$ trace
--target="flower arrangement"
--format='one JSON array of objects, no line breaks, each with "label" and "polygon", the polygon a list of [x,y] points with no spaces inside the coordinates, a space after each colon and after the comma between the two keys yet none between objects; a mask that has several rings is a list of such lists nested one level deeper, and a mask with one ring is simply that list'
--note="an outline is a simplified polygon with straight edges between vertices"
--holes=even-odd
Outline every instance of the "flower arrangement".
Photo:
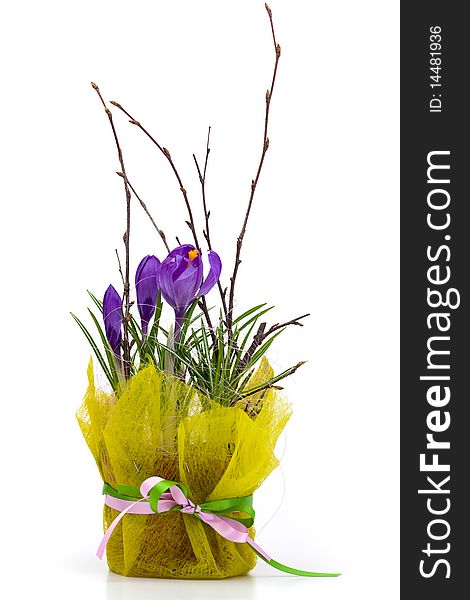
[{"label": "flower arrangement", "polygon": [[[116,250],[123,288],[123,296],[110,284],[101,300],[88,292],[95,309],[89,311],[99,342],[76,315],[72,315],[88,340],[110,386],[110,392],[96,389],[92,360],[88,369],[88,390],[76,417],[103,479],[105,536],[97,554],[101,557],[106,547],[109,568],[116,573],[132,576],[187,578],[220,578],[247,573],[255,564],[257,555],[276,568],[298,575],[319,576],[332,575],[295,570],[271,559],[254,541],[254,514],[252,494],[278,463],[274,455],[275,444],[291,413],[290,405],[278,395],[280,381],[297,371],[302,361],[276,375],[265,355],[277,337],[291,325],[301,326],[306,315],[269,326],[263,319],[272,307],[261,303],[238,315],[235,311],[235,289],[244,239],[262,167],[269,147],[268,124],[281,50],[276,38],[271,9],[266,5],[274,48],[274,65],[271,84],[265,95],[264,133],[259,162],[250,190],[247,208],[236,244],[235,260],[228,289],[221,284],[222,260],[212,246],[206,191],[206,178],[210,148],[210,127],[208,133],[205,158],[201,164],[193,154],[200,184],[205,225],[203,232],[206,254],[196,228],[189,197],[169,150],[153,137],[119,102],[110,102],[153,142],[173,171],[188,212],[188,227],[193,241],[172,248],[128,177],[113,115],[96,84],[92,83],[108,118],[117,152],[126,203],[125,261],[123,269]],[[135,275],[135,300],[131,299],[130,262],[130,222],[133,197],[150,218],[165,247],[166,257],[146,256],[139,262]],[[205,299],[216,286],[220,296],[220,309],[216,315]],[[165,329],[161,317],[165,310],[175,314],[171,325]]]}]

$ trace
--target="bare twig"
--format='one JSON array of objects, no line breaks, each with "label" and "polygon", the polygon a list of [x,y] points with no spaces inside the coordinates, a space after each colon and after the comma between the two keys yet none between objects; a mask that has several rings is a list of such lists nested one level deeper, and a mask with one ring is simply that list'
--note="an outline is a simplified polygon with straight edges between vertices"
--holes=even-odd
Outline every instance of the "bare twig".
[{"label": "bare twig", "polygon": [[130,269],[129,248],[131,209],[131,195],[123,158],[122,152],[116,130],[114,125],[112,113],[108,108],[101,94],[98,86],[92,82],[91,85],[98,95],[106,113],[112,130],[120,164],[125,191],[126,203],[126,230],[123,236],[125,251],[125,266],[124,283],[123,306],[123,361],[124,375],[127,380],[130,376],[130,354],[129,331],[130,309],[130,296],[129,273]]},{"label": "bare twig", "polygon": [[[207,242],[209,250],[213,250],[210,235],[210,226],[209,222],[210,216],[210,211],[207,207],[206,192],[206,175],[209,155],[210,153],[210,139],[211,127],[208,128],[204,166],[202,172],[194,153],[193,157],[197,170],[201,187],[202,198],[205,221],[205,229],[203,230],[203,234]],[[223,311],[226,319],[227,315],[226,293],[223,289],[219,279],[217,283],[222,303]]]},{"label": "bare twig", "polygon": [[240,373],[249,362],[257,349],[266,339],[277,331],[291,325],[302,326],[304,325],[299,321],[310,315],[308,313],[301,316],[281,324],[277,323],[273,325],[266,331],[266,323],[261,323],[255,335],[254,335],[252,343],[244,355],[239,364],[238,370]]},{"label": "bare twig", "polygon": [[268,382],[264,385],[257,387],[252,390],[245,393],[241,393],[241,397],[244,399],[249,397],[261,391],[266,390],[271,388],[276,389],[284,389],[275,384],[278,382],[295,373],[300,367],[306,363],[306,361],[302,361],[287,370],[282,374],[276,378],[274,382],[270,383]]},{"label": "bare twig", "polygon": [[265,337],[267,337],[276,331],[282,328],[284,328],[290,325],[303,326],[303,325],[304,324],[300,323],[300,320],[310,316],[310,312],[305,314],[284,323],[272,325],[268,331],[266,332]]},{"label": "bare twig", "polygon": [[255,351],[261,344],[265,337],[266,322],[262,322],[259,326],[257,331],[253,338],[252,343],[241,360],[238,367],[238,372],[242,371],[248,363]]},{"label": "bare twig", "polygon": [[192,211],[186,189],[183,184],[181,177],[174,163],[169,150],[158,142],[141,123],[137,120],[119,103],[115,101],[110,101],[111,104],[115,106],[125,114],[129,118],[130,123],[138,127],[155,145],[165,157],[168,161],[173,172],[177,180],[179,187],[184,199],[188,213],[189,221],[186,222],[192,232],[196,248],[200,248]]},{"label": "bare twig", "polygon": [[214,328],[211,321],[208,308],[205,299],[205,297],[201,297],[198,303],[199,308],[202,310],[207,323],[208,329],[211,336],[212,342],[215,349],[217,349],[217,337],[215,333]]},{"label": "bare twig", "polygon": [[[174,163],[171,155],[168,149],[160,144],[139,121],[138,121],[119,103],[111,100],[111,104],[115,106],[125,114],[129,118],[130,123],[138,127],[156,146],[168,161],[173,172],[178,182],[179,187],[184,199],[188,213],[189,219],[186,223],[191,231],[197,249],[201,249],[198,238],[192,211],[187,192],[184,186],[180,175]],[[218,344],[204,296],[200,301],[199,305],[204,314],[211,336],[214,345]]]},{"label": "bare twig", "polygon": [[125,284],[125,280],[122,269],[120,258],[117,247],[115,250],[118,264],[118,269],[121,276],[122,282],[124,286]]},{"label": "bare twig", "polygon": [[237,239],[236,254],[233,272],[231,279],[227,319],[227,323],[230,339],[232,336],[233,314],[235,287],[236,279],[241,261],[241,250],[252,206],[255,193],[264,162],[267,151],[269,147],[268,129],[269,119],[269,114],[272,96],[275,84],[279,61],[281,54],[281,47],[277,42],[273,23],[272,12],[269,6],[266,3],[265,6],[270,22],[275,54],[275,59],[271,87],[267,90],[265,98],[266,103],[264,125],[263,140],[260,160],[258,166],[255,178],[251,181],[251,191],[247,209],[240,234]]},{"label": "bare twig", "polygon": [[204,213],[205,219],[205,229],[203,232],[209,247],[209,249],[212,249],[210,238],[210,229],[209,224],[210,212],[207,208],[206,194],[206,190],[205,186],[208,161],[209,156],[210,152],[210,138],[211,128],[209,125],[207,137],[205,158],[203,171],[202,173],[195,155],[193,153],[193,157],[198,173],[199,179],[201,186],[203,206]]},{"label": "bare twig", "polygon": [[[157,231],[162,240],[164,245],[168,252],[170,252],[170,248],[167,242],[165,234],[158,226],[152,216],[143,200],[136,191],[131,183],[128,178],[128,185],[131,190],[136,198],[139,202],[149,218],[151,222]],[[117,172],[118,176],[123,177],[123,172]]]}]

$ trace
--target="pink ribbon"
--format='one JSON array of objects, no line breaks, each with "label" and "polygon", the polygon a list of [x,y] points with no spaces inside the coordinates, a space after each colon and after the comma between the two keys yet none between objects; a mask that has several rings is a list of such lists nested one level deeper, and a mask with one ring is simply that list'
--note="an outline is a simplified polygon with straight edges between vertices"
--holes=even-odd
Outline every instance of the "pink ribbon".
[{"label": "pink ribbon", "polygon": [[[202,511],[199,505],[193,503],[177,485],[173,485],[168,491],[162,494],[158,502],[158,514],[166,512],[176,507],[180,507],[183,514],[197,515],[200,519],[227,540],[238,543],[247,543],[269,562],[270,558],[249,536],[249,531],[246,526],[234,519]],[[151,489],[164,479],[154,476],[146,479],[140,486],[141,499],[137,501],[127,501],[105,494],[105,504],[111,508],[120,511],[108,528],[97,551],[98,558],[102,559],[107,544],[114,530],[126,513],[144,515],[155,514],[148,501]]]}]

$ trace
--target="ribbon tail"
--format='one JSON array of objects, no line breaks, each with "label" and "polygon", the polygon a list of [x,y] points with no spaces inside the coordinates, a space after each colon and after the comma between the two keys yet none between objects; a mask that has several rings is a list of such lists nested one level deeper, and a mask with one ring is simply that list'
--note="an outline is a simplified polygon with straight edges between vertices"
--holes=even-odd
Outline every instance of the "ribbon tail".
[{"label": "ribbon tail", "polygon": [[[99,559],[103,557],[108,541],[117,526],[126,513],[137,514],[157,514],[179,508],[184,513],[195,516],[208,525],[224,538],[237,543],[247,543],[257,555],[272,567],[289,574],[307,577],[339,577],[341,573],[328,573],[304,571],[287,566],[274,560],[259,546],[249,536],[248,527],[253,523],[254,513],[250,497],[239,499],[239,503],[234,506],[235,499],[209,502],[202,506],[196,505],[187,498],[187,487],[180,484],[154,476],[145,480],[140,487],[140,492],[143,497],[135,501],[127,493],[136,493],[133,487],[120,486],[124,494],[105,484],[104,489],[106,496],[105,504],[119,513],[107,529],[96,553]],[[229,509],[235,512],[244,512],[249,515],[249,519],[238,519],[225,516],[216,512]],[[210,509],[208,513],[200,508]],[[148,500],[150,502],[139,503]]]},{"label": "ribbon tail", "polygon": [[230,518],[213,514],[203,512],[202,510],[194,513],[205,523],[214,529],[221,536],[230,541],[238,543],[245,543],[248,537],[248,530],[246,526]]},{"label": "ribbon tail", "polygon": [[97,557],[102,560],[108,541],[116,527],[126,513],[130,511],[133,507],[146,498],[143,498],[131,504],[116,516],[116,517],[107,529],[103,538],[100,544],[96,553]]},{"label": "ribbon tail", "polygon": [[249,537],[247,537],[246,543],[248,543],[252,548],[258,556],[259,556],[269,564],[271,560],[271,557],[261,548],[256,544],[254,540]]},{"label": "ribbon tail", "polygon": [[250,537],[246,541],[251,547],[256,554],[266,562],[266,563],[275,568],[286,573],[298,576],[311,577],[337,577],[341,575],[340,573],[329,573],[311,572],[293,568],[282,564],[269,557]]}]

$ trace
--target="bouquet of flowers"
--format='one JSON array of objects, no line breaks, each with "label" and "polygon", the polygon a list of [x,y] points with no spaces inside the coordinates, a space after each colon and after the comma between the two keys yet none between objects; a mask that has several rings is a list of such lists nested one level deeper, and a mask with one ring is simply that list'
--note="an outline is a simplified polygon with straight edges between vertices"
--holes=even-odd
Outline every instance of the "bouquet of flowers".
[{"label": "bouquet of flowers", "polygon": [[[92,83],[108,117],[117,151],[126,202],[125,262],[118,261],[123,287],[123,296],[110,284],[101,300],[88,292],[95,309],[88,311],[98,334],[94,337],[78,317],[72,315],[85,335],[109,383],[109,391],[96,388],[92,360],[88,368],[88,389],[76,417],[103,479],[105,536],[97,552],[100,559],[106,550],[110,570],[128,576],[185,578],[220,578],[246,574],[254,567],[257,555],[278,569],[294,574],[312,576],[330,575],[296,570],[275,561],[255,543],[253,493],[278,463],[274,453],[275,444],[291,413],[291,407],[279,394],[279,382],[296,371],[302,362],[276,375],[265,356],[275,339],[290,325],[300,325],[306,315],[269,326],[262,320],[272,307],[262,303],[235,315],[235,286],[249,217],[269,143],[268,132],[269,114],[281,50],[276,38],[271,11],[266,4],[274,47],[274,66],[271,85],[267,92],[263,142],[256,174],[251,183],[248,205],[236,246],[236,255],[228,290],[221,284],[222,260],[212,246],[206,194],[206,177],[210,147],[210,128],[204,161],[194,160],[200,183],[205,226],[202,233],[207,250],[208,270],[203,265],[204,254],[187,192],[169,150],[162,145],[119,102],[110,102],[150,139],[173,170],[188,212],[188,226],[193,241],[172,249],[128,177],[113,115],[96,84]],[[140,261],[135,274],[135,300],[131,299],[130,266],[130,218],[133,197],[143,207],[158,232],[167,254],[162,260],[151,254]],[[221,306],[217,315],[210,309],[205,296],[218,287]],[[165,327],[160,316],[171,309],[174,315],[171,326]]]}]

